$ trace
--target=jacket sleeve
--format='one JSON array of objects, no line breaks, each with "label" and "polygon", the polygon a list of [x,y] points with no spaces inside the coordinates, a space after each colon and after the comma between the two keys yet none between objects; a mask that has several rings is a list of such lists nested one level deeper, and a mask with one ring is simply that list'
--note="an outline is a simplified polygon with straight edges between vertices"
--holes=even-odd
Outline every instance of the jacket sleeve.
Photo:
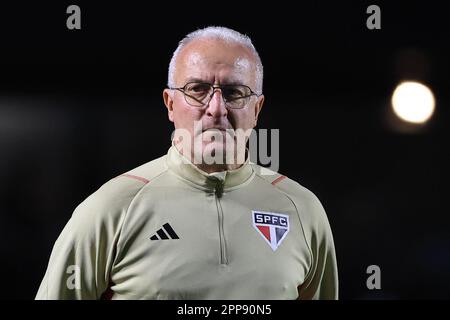
[{"label": "jacket sleeve", "polygon": [[303,284],[298,289],[299,295],[299,299],[313,299],[338,300],[338,274],[337,265],[334,242],[332,233],[325,211],[317,197],[311,193],[309,199],[303,207],[303,211],[308,213],[310,217],[305,219],[310,222],[309,235],[310,246],[312,257],[312,261],[310,269]]},{"label": "jacket sleeve", "polygon": [[53,248],[47,269],[36,296],[36,300],[51,299],[99,299],[108,287],[111,269],[114,261],[116,244],[120,233],[120,227],[125,216],[130,197],[122,197],[114,196],[110,186],[104,186],[89,197],[76,208],[72,216],[59,236]]}]

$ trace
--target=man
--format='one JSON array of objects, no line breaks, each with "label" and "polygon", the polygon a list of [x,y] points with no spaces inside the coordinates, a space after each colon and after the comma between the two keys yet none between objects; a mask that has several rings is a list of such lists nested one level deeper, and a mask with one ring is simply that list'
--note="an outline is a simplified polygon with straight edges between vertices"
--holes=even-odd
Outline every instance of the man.
[{"label": "man", "polygon": [[37,294],[38,299],[338,299],[337,267],[332,233],[322,205],[312,193],[297,183],[275,172],[263,175],[259,166],[250,162],[245,143],[256,123],[264,101],[262,93],[262,66],[259,56],[249,38],[233,30],[221,27],[210,27],[191,33],[181,41],[170,62],[168,86],[163,95],[169,118],[176,128],[172,146],[166,155],[143,165],[109,181],[79,205],[54,246],[47,271]]}]

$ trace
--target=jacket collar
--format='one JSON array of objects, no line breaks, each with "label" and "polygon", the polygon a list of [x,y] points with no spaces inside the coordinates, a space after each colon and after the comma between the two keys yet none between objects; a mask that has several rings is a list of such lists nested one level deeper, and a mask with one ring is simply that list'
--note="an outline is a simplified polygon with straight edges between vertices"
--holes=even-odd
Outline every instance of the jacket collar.
[{"label": "jacket collar", "polygon": [[211,173],[210,174],[200,169],[196,166],[187,158],[180,153],[176,146],[172,142],[172,146],[169,149],[167,154],[166,161],[169,169],[178,176],[191,183],[195,186],[201,189],[213,191],[221,190],[220,191],[237,188],[242,185],[254,176],[254,172],[248,156],[243,165],[237,169]]}]

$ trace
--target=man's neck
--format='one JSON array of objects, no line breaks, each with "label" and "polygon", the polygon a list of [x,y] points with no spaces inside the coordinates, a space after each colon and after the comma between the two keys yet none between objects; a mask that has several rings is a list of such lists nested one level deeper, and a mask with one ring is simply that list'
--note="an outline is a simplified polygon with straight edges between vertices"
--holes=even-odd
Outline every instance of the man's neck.
[{"label": "man's neck", "polygon": [[222,163],[216,163],[208,164],[203,161],[200,163],[196,163],[194,160],[194,156],[193,152],[189,154],[186,154],[183,149],[179,150],[176,143],[174,145],[180,153],[184,156],[189,159],[189,161],[199,169],[209,174],[211,173],[218,172],[226,171],[235,170],[243,166],[248,156],[247,149],[245,152],[244,162],[238,163],[238,155],[235,155],[232,163],[228,163],[223,159]]}]

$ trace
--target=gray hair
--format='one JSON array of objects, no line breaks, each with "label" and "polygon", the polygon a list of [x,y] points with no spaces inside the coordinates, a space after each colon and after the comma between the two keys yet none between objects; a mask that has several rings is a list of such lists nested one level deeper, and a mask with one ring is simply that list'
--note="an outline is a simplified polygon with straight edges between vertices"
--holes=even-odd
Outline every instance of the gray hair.
[{"label": "gray hair", "polygon": [[183,38],[174,52],[169,65],[168,76],[168,87],[175,87],[174,74],[175,74],[176,62],[178,56],[181,51],[187,44],[196,39],[203,39],[207,38],[211,39],[221,39],[228,43],[234,43],[239,44],[250,49],[254,56],[256,63],[256,91],[258,94],[262,94],[263,78],[263,66],[258,53],[252,43],[251,39],[247,36],[229,28],[216,26],[211,26],[194,31],[190,33]]}]

